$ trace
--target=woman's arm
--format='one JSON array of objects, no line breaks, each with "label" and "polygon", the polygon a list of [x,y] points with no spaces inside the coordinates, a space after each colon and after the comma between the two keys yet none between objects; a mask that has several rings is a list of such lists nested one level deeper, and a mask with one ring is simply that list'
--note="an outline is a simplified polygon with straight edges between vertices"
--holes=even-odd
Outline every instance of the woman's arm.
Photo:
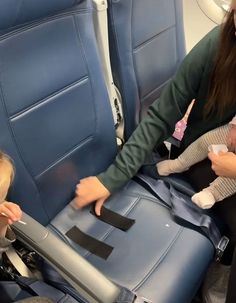
[{"label": "woman's arm", "polygon": [[167,84],[158,100],[153,103],[150,107],[145,118],[140,123],[132,135],[123,147],[122,151],[118,155],[115,161],[105,172],[98,175],[98,178],[101,182],[111,193],[123,186],[129,179],[133,177],[144,162],[148,154],[153,150],[154,146],[158,145],[171,136],[174,131],[175,125],[184,115],[193,99],[195,99],[198,93],[204,72],[209,60],[214,58],[219,34],[219,27],[214,29],[199,42],[184,59],[172,81]]},{"label": "woman's arm", "polygon": [[219,35],[219,28],[216,28],[199,42],[185,58],[173,80],[166,86],[159,100],[153,103],[148,111],[146,116],[139,125],[126,143],[114,162],[105,172],[100,174],[96,177],[91,177],[83,179],[77,186],[76,191],[75,206],[82,207],[92,202],[99,200],[100,207],[108,196],[116,190],[123,186],[128,180],[134,176],[145,160],[148,154],[153,150],[154,146],[160,144],[169,137],[173,133],[176,122],[182,118],[190,103],[197,95],[203,74],[208,62],[209,58],[214,57],[215,46]]}]

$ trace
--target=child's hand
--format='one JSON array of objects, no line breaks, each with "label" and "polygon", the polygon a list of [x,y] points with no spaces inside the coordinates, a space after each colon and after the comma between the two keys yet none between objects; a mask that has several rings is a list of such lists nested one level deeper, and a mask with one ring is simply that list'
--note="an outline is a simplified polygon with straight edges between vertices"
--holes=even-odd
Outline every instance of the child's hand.
[{"label": "child's hand", "polygon": [[228,135],[227,138],[227,145],[230,151],[231,151],[235,152],[236,148],[236,125],[232,124],[231,125],[230,130]]},{"label": "child's hand", "polygon": [[0,229],[8,225],[20,220],[22,215],[22,212],[20,208],[17,204],[10,202],[4,201],[4,202],[0,204]]}]

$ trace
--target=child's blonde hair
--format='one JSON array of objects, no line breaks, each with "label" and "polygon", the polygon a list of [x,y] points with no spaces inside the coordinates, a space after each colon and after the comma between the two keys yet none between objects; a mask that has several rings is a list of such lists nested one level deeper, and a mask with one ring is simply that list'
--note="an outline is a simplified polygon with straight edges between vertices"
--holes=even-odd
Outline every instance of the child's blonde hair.
[{"label": "child's blonde hair", "polygon": [[11,184],[13,180],[15,175],[15,169],[13,161],[9,156],[0,150],[0,166],[3,163],[7,163],[11,166],[12,170],[11,177]]}]

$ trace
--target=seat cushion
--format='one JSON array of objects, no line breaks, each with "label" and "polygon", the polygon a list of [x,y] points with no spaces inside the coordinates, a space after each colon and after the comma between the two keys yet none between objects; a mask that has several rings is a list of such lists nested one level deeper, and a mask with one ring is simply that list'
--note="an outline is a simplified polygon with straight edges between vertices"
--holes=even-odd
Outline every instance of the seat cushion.
[{"label": "seat cushion", "polygon": [[[209,263],[213,256],[214,250],[212,245],[209,240],[199,233],[179,225],[173,221],[169,209],[134,181],[130,181],[128,185],[120,192],[111,197],[105,206],[116,212],[136,220],[135,224],[126,232],[117,229],[99,220],[89,212],[90,207],[75,211],[69,205],[50,222],[49,228],[61,236],[83,256],[96,267],[115,282],[136,291],[145,297],[155,302],[179,302],[190,303],[200,283]],[[106,261],[90,253],[73,242],[64,235],[74,224],[84,232],[114,247],[113,251]]]}]

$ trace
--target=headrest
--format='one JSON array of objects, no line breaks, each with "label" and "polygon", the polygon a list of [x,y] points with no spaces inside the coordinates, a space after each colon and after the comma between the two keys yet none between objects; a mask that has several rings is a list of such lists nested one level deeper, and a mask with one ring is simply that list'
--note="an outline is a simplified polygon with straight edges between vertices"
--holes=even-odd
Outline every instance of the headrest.
[{"label": "headrest", "polygon": [[13,27],[16,27],[22,24],[46,17],[67,9],[69,9],[76,5],[85,2],[86,4],[86,0],[0,0],[0,31],[3,31]]}]

